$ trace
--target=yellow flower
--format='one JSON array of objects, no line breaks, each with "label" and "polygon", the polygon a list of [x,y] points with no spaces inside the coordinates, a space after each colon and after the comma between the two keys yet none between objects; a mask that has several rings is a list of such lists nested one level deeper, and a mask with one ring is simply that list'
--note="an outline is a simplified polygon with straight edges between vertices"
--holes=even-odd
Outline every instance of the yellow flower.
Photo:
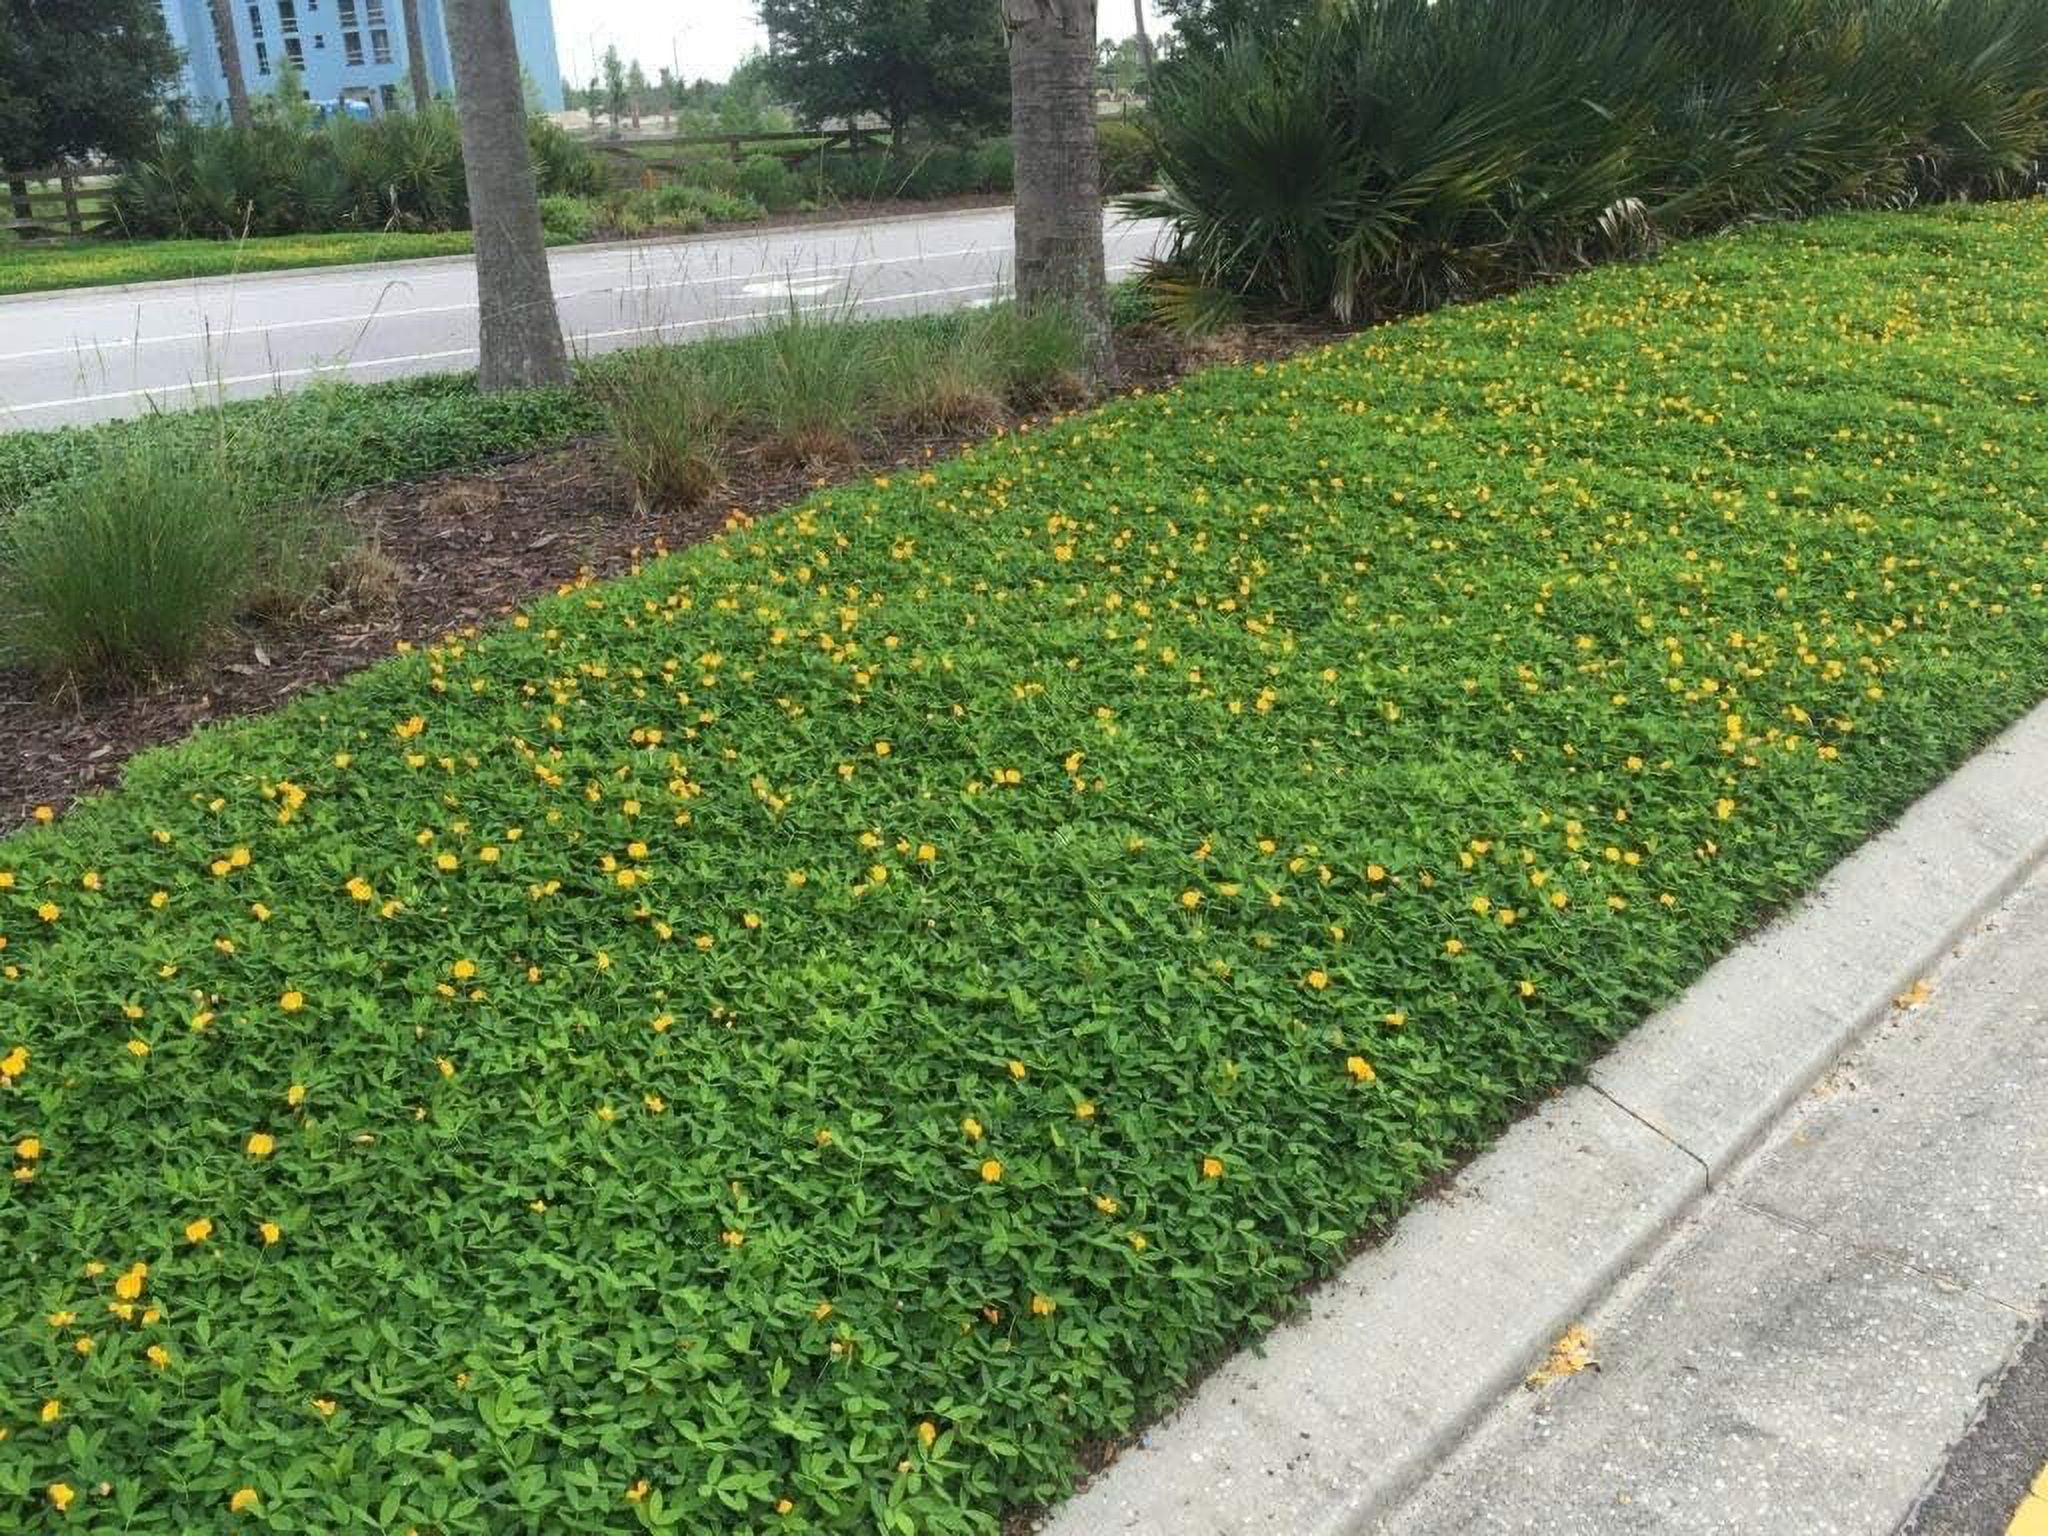
[{"label": "yellow flower", "polygon": [[62,1515],[67,1512],[75,1497],[75,1490],[68,1484],[61,1482],[49,1484],[46,1490],[46,1495],[51,1505]]},{"label": "yellow flower", "polygon": [[202,1217],[189,1222],[184,1229],[184,1235],[188,1243],[196,1245],[204,1242],[212,1235],[213,1223],[209,1218]]},{"label": "yellow flower", "polygon": [[982,1162],[980,1166],[980,1174],[983,1181],[989,1183],[995,1183],[1000,1181],[1003,1175],[1003,1165],[999,1160],[989,1159]]},{"label": "yellow flower", "polygon": [[275,1149],[275,1138],[267,1133],[257,1132],[250,1135],[246,1144],[246,1151],[251,1158],[262,1159],[270,1157]]},{"label": "yellow flower", "polygon": [[280,995],[279,1006],[284,1013],[297,1013],[305,1008],[306,1000],[304,994],[296,990],[289,990]]},{"label": "yellow flower", "polygon": [[288,1106],[296,1108],[304,1104],[307,1091],[303,1084],[294,1083],[288,1086],[285,1097]]},{"label": "yellow flower", "polygon": [[231,1513],[240,1514],[256,1508],[260,1501],[256,1490],[246,1486],[236,1490],[229,1498],[229,1508]]},{"label": "yellow flower", "polygon": [[1044,1317],[1052,1315],[1057,1309],[1057,1304],[1049,1298],[1041,1294],[1034,1294],[1030,1304],[1030,1310],[1034,1316]]},{"label": "yellow flower", "polygon": [[468,959],[460,959],[451,968],[451,975],[457,980],[469,980],[477,974],[477,968],[474,962]]},{"label": "yellow flower", "polygon": [[1142,1253],[1148,1248],[1149,1244],[1143,1233],[1134,1232],[1129,1235],[1129,1241],[1134,1251]]},{"label": "yellow flower", "polygon": [[130,1054],[139,1059],[145,1058],[151,1054],[151,1047],[148,1042],[139,1038],[132,1038],[126,1044],[126,1048]]},{"label": "yellow flower", "polygon": [[1192,910],[1199,906],[1202,900],[1201,892],[1191,889],[1183,891],[1179,899],[1183,908]]},{"label": "yellow flower", "polygon": [[785,1497],[779,1498],[775,1506],[775,1513],[780,1516],[786,1516],[792,1512],[795,1506],[791,1499]]},{"label": "yellow flower", "polygon": [[42,1145],[39,1139],[33,1136],[26,1136],[17,1142],[14,1150],[17,1157],[24,1161],[34,1161],[42,1155]]},{"label": "yellow flower", "polygon": [[979,1141],[984,1134],[984,1129],[980,1122],[970,1116],[962,1119],[960,1123],[962,1132],[969,1141]]},{"label": "yellow flower", "polygon": [[821,1321],[825,1320],[831,1316],[834,1310],[832,1303],[828,1300],[821,1300],[812,1311],[814,1320]]},{"label": "yellow flower", "polygon": [[1106,1195],[1098,1195],[1092,1198],[1094,1206],[1102,1215],[1116,1215],[1120,1208],[1120,1203],[1113,1197]]},{"label": "yellow flower", "polygon": [[1460,939],[1450,938],[1445,941],[1444,949],[1447,954],[1455,956],[1464,952],[1465,947]]},{"label": "yellow flower", "polygon": [[735,1249],[743,1245],[745,1241],[745,1237],[743,1233],[735,1229],[727,1229],[721,1233],[721,1242],[727,1246]]},{"label": "yellow flower", "polygon": [[37,912],[38,917],[46,924],[55,924],[61,916],[61,909],[56,903],[46,902],[38,907]]},{"label": "yellow flower", "polygon": [[46,1424],[54,1422],[61,1416],[62,1410],[61,1400],[49,1399],[42,1404],[39,1416],[41,1422]]},{"label": "yellow flower", "polygon": [[159,1370],[167,1368],[170,1363],[171,1358],[167,1350],[161,1345],[151,1345],[145,1352],[147,1360]]},{"label": "yellow flower", "polygon": [[26,1048],[16,1044],[5,1057],[0,1057],[0,1079],[11,1081],[23,1075],[27,1068],[30,1058]]},{"label": "yellow flower", "polygon": [[150,1270],[146,1263],[137,1262],[115,1280],[114,1289],[116,1296],[125,1301],[134,1301],[142,1294]]},{"label": "yellow flower", "polygon": [[1077,1119],[1084,1121],[1089,1121],[1095,1118],[1098,1108],[1092,1100],[1083,1100],[1074,1105],[1074,1113]]},{"label": "yellow flower", "polygon": [[1225,1169],[1223,1161],[1213,1156],[1202,1158],[1201,1167],[1201,1175],[1206,1179],[1218,1179],[1223,1176]]},{"label": "yellow flower", "polygon": [[331,1418],[337,1410],[337,1404],[334,1399],[323,1397],[311,1399],[311,1406],[324,1418]]},{"label": "yellow flower", "polygon": [[1361,1083],[1375,1080],[1376,1074],[1370,1063],[1360,1056],[1353,1055],[1347,1058],[1346,1071],[1353,1080]]},{"label": "yellow flower", "polygon": [[259,1235],[266,1246],[274,1245],[281,1240],[282,1234],[281,1228],[275,1222],[265,1221],[259,1225]]},{"label": "yellow flower", "polygon": [[639,1503],[645,1500],[651,1491],[651,1485],[647,1479],[641,1478],[627,1489],[625,1496],[628,1501],[634,1503]]},{"label": "yellow flower", "polygon": [[1311,989],[1320,991],[1327,989],[1330,983],[1330,979],[1326,972],[1320,969],[1312,969],[1307,974],[1305,978],[1306,983]]},{"label": "yellow flower", "polygon": [[1026,1078],[1028,1070],[1025,1064],[1021,1060],[1011,1059],[1008,1064],[1009,1075],[1015,1080],[1021,1081]]}]

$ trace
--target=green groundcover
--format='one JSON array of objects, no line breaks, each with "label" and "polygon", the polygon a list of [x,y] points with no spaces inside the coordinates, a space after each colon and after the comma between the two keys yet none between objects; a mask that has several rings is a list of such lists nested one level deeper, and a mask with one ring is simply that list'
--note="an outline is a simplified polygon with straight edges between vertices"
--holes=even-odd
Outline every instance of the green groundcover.
[{"label": "green groundcover", "polygon": [[1474,1147],[2048,690],[2048,207],[2032,204],[1767,228],[1391,328],[1278,365],[1230,369],[981,447],[956,462],[841,489],[616,583],[564,592],[516,623],[390,662],[280,714],[141,759],[123,790],[0,844],[0,1156],[0,1528],[154,1532],[994,1531],[1004,1512],[1062,1492],[1081,1445],[1132,1426]]}]

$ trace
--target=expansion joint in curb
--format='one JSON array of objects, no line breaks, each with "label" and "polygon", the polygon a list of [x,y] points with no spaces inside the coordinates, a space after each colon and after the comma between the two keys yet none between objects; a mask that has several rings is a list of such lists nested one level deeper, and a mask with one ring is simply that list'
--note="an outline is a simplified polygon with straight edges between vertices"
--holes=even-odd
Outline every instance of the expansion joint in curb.
[{"label": "expansion joint in curb", "polygon": [[1591,1091],[1640,1124],[1698,1165],[1702,1173],[1705,1189],[1714,1188],[1713,1170],[1706,1160],[1663,1128],[1647,1118],[1589,1078],[1584,1084]]}]

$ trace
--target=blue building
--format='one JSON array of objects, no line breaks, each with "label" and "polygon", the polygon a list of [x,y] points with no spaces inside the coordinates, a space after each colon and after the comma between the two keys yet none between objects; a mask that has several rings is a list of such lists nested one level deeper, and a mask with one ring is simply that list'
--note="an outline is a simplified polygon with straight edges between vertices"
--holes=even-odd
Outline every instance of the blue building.
[{"label": "blue building", "polygon": [[[395,108],[407,99],[409,66],[401,0],[234,0],[231,7],[246,87],[252,98],[273,88],[286,61],[299,70],[307,98],[324,108],[375,113]],[[196,112],[222,110],[227,94],[221,53],[208,0],[159,0],[173,41],[183,54],[186,95]],[[562,109],[562,83],[549,0],[509,0],[520,61],[548,112]],[[428,77],[437,93],[453,92],[454,81],[441,0],[418,0]]]}]

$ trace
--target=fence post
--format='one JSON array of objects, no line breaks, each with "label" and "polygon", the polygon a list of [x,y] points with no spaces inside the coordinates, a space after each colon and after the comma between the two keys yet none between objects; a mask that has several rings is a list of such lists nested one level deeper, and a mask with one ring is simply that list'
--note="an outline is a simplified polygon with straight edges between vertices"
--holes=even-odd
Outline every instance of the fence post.
[{"label": "fence post", "polygon": [[78,200],[76,180],[68,169],[62,169],[59,178],[67,226],[72,237],[79,237],[85,234]]}]

